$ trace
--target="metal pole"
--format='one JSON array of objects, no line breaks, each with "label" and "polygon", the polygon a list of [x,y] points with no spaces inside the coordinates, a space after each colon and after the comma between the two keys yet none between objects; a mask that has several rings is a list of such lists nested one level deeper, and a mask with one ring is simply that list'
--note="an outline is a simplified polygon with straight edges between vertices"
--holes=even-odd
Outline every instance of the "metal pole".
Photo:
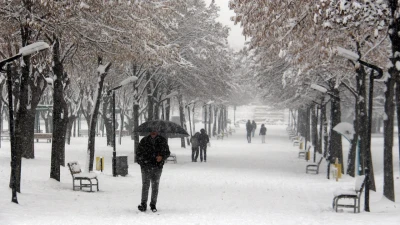
[{"label": "metal pole", "polygon": [[112,112],[113,122],[113,150],[112,167],[112,172],[114,177],[117,176],[116,169],[116,135],[115,131],[116,127],[115,110],[115,90],[112,91],[113,95],[112,99],[113,103],[113,108]]},{"label": "metal pole", "polygon": [[187,108],[189,121],[190,133],[191,136],[193,136],[192,133],[192,127],[191,122],[192,124],[191,120],[190,109],[188,104]]},{"label": "metal pole", "polygon": [[[315,164],[316,160],[316,154],[318,149],[319,151],[318,141],[319,143],[318,137],[318,133],[316,138],[315,136],[312,137],[317,139],[317,140],[312,142],[316,143],[316,146],[314,146],[314,151],[313,160]],[[316,115],[317,120],[316,118],[316,124],[313,125],[316,126],[318,125],[319,107],[318,104],[317,106]],[[312,109],[315,110],[315,107]]]},{"label": "metal pole", "polygon": [[370,76],[369,92],[368,113],[368,123],[367,136],[367,140],[366,144],[367,144],[366,148],[367,150],[366,152],[367,164],[368,162],[367,167],[371,167],[369,163],[371,162],[370,156],[372,157],[370,153],[371,151],[371,137],[372,119],[373,100],[374,76],[374,72],[372,69]]},{"label": "metal pole", "polygon": [[9,111],[9,124],[11,155],[11,174],[12,202],[17,203],[18,205],[17,194],[17,162],[18,158],[17,150],[15,146],[15,141],[14,118],[13,105],[12,88],[12,84],[11,69],[10,65],[7,65],[7,83]]},{"label": "metal pole", "polygon": [[234,126],[236,123],[236,106],[234,106]]}]

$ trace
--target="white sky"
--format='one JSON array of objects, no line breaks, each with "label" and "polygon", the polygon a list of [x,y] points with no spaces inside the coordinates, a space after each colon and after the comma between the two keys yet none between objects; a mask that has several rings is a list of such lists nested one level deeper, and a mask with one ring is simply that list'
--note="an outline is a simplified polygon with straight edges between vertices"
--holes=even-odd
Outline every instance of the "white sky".
[{"label": "white sky", "polygon": [[[230,17],[236,15],[233,11],[229,9],[228,4],[229,0],[215,0],[216,4],[220,7],[220,13],[219,22],[230,27],[231,28],[230,35],[228,38],[228,41],[231,47],[235,50],[240,50],[244,45],[245,39],[243,35],[242,34],[242,29],[239,24],[235,25],[231,20],[230,22]],[[211,0],[204,0],[208,6],[211,2]]]}]

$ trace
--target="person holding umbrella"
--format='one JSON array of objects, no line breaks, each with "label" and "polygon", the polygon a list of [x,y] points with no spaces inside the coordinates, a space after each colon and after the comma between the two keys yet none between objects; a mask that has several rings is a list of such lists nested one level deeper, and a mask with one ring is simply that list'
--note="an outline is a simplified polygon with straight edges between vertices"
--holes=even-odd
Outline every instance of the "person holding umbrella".
[{"label": "person holding umbrella", "polygon": [[141,166],[142,186],[141,204],[137,206],[139,210],[143,212],[147,210],[147,205],[150,183],[152,188],[151,195],[150,207],[153,212],[157,212],[156,206],[158,194],[160,178],[162,173],[163,166],[166,159],[170,156],[170,152],[168,144],[167,139],[159,135],[158,131],[154,128],[153,131],[147,136],[141,139],[138,148],[136,155],[137,163]]}]

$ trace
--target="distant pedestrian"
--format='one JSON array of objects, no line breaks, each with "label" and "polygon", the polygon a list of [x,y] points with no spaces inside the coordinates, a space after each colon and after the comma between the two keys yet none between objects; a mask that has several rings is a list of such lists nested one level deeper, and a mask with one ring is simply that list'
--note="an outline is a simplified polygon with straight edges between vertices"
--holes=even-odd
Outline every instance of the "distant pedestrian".
[{"label": "distant pedestrian", "polygon": [[266,143],[265,142],[266,133],[267,129],[263,123],[261,126],[259,135],[261,135],[262,143]]},{"label": "distant pedestrian", "polygon": [[209,137],[206,133],[205,129],[201,129],[200,132],[199,138],[198,138],[200,149],[200,159],[202,163],[204,158],[204,162],[208,161],[207,160],[207,145],[209,142]]},{"label": "distant pedestrian", "polygon": [[249,119],[248,122],[246,124],[247,137],[248,143],[251,143],[251,134],[253,130],[253,127]]},{"label": "distant pedestrian", "polygon": [[253,120],[252,123],[253,130],[252,131],[252,137],[254,137],[257,126],[256,122]]},{"label": "distant pedestrian", "polygon": [[191,137],[190,141],[192,146],[192,162],[197,162],[197,159],[199,155],[199,139],[198,141],[200,134],[201,133],[197,132]]},{"label": "distant pedestrian", "polygon": [[162,173],[163,166],[165,161],[170,155],[169,147],[166,138],[159,136],[157,131],[153,131],[151,134],[141,139],[138,148],[136,156],[137,158],[137,162],[141,168],[142,184],[142,188],[141,203],[138,207],[139,210],[143,212],[147,210],[147,205],[150,183],[152,188],[151,195],[150,207],[153,212],[157,212],[156,206],[158,194],[160,178]]}]

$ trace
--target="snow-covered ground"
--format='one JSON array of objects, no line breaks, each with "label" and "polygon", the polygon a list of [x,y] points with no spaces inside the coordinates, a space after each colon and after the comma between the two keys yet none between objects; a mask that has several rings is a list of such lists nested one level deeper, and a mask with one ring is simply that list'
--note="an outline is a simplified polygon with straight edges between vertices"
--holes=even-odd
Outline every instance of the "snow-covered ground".
[{"label": "snow-covered ground", "polygon": [[[321,173],[317,175],[305,174],[305,167],[310,162],[297,158],[298,147],[294,147],[288,139],[284,126],[267,126],[267,144],[261,144],[260,136],[256,136],[251,144],[247,144],[244,128],[238,128],[233,135],[223,140],[212,139],[206,163],[192,163],[190,158],[191,148],[181,149],[179,139],[170,139],[171,152],[176,153],[178,164],[165,164],[161,180],[157,214],[150,211],[143,213],[137,210],[141,193],[141,179],[139,166],[133,163],[133,143],[129,137],[124,137],[121,145],[117,145],[117,155],[128,155],[129,165],[129,175],[125,177],[112,177],[111,172],[111,164],[112,148],[106,146],[104,137],[96,138],[96,156],[104,156],[106,167],[103,173],[98,172],[100,184],[100,192],[72,191],[72,179],[68,168],[61,168],[61,183],[49,179],[51,144],[43,142],[35,143],[36,158],[32,160],[23,159],[21,193],[18,198],[20,204],[11,203],[11,191],[8,187],[10,172],[10,159],[9,142],[3,140],[0,152],[0,225],[94,224],[98,225],[125,224],[175,224],[179,225],[196,224],[290,224],[297,225],[344,224],[361,225],[378,224],[400,224],[400,189],[398,144],[396,139],[394,151],[396,204],[382,198],[383,180],[383,140],[381,136],[374,136],[372,140],[374,169],[376,178],[377,192],[371,192],[370,213],[364,212],[355,215],[351,209],[342,209],[337,213],[332,210],[332,194],[335,189],[341,187],[353,187],[356,179],[345,176],[337,182],[333,179],[326,179],[326,161],[321,164]],[[66,161],[78,161],[83,165],[86,159],[87,138],[73,138],[71,145],[66,145]],[[347,155],[348,143],[344,140],[344,155]]]}]

